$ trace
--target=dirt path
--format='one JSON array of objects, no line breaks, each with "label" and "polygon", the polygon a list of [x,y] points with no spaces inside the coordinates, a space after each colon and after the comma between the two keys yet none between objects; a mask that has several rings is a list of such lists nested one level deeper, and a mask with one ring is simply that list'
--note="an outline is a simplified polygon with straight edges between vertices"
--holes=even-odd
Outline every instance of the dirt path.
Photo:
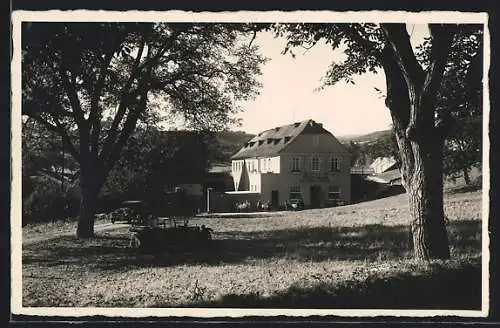
[{"label": "dirt path", "polygon": [[[46,241],[62,236],[70,236],[75,233],[74,229],[70,230],[65,230],[54,232],[41,233],[33,237],[27,238],[23,238],[22,243],[24,245]],[[94,232],[104,231],[108,230],[112,230],[128,226],[127,224],[119,223],[103,223],[94,225]]]}]

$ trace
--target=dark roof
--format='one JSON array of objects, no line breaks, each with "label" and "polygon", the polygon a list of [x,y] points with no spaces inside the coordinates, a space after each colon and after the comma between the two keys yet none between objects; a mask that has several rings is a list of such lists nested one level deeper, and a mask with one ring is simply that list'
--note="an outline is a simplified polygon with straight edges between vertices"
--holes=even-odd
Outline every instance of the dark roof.
[{"label": "dark roof", "polygon": [[260,132],[254,137],[244,144],[244,146],[230,158],[235,159],[240,159],[254,157],[276,155],[294,140],[298,135],[306,133],[319,133],[332,134],[324,128],[321,124],[309,119],[304,121],[278,127]]},{"label": "dark roof", "polygon": [[378,177],[386,181],[389,183],[396,180],[401,179],[401,174],[399,169],[391,169],[393,170],[386,171],[382,173],[375,175]]}]

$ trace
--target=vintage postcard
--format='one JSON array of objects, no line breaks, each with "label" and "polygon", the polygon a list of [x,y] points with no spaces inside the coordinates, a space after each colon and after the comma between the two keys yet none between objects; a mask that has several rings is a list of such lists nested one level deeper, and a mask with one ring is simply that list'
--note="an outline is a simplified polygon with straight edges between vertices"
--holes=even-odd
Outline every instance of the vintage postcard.
[{"label": "vintage postcard", "polygon": [[359,12],[299,11],[294,12],[72,11],[13,11],[12,110],[12,276],[12,314],[37,316],[178,317],[205,318],[259,316],[426,317],[437,316],[486,317],[489,309],[488,192],[489,188],[488,83],[490,41],[487,13],[370,11]]}]

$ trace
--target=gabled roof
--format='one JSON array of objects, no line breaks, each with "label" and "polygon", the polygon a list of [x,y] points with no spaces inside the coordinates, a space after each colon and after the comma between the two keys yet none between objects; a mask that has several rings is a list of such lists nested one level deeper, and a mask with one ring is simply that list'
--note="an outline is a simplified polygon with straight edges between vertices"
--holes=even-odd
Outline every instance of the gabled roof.
[{"label": "gabled roof", "polygon": [[377,157],[374,161],[370,166],[370,168],[373,168],[375,173],[382,173],[390,170],[395,168],[397,165],[397,161],[392,157]]},{"label": "gabled roof", "polygon": [[240,159],[253,157],[268,156],[276,155],[293,141],[298,135],[306,133],[323,134],[332,134],[324,128],[321,124],[309,119],[304,121],[298,122],[291,124],[277,127],[267,130],[261,132],[244,144],[244,146],[230,158],[235,159]]}]

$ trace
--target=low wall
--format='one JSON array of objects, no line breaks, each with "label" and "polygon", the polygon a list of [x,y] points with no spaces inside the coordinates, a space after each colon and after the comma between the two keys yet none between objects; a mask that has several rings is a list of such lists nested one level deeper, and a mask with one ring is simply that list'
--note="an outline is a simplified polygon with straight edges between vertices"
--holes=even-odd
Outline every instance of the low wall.
[{"label": "low wall", "polygon": [[260,199],[260,193],[226,193],[222,192],[212,191],[210,194],[210,212],[233,212],[238,211],[237,205],[238,203],[249,202],[250,206],[249,210],[257,209],[257,204]]}]

